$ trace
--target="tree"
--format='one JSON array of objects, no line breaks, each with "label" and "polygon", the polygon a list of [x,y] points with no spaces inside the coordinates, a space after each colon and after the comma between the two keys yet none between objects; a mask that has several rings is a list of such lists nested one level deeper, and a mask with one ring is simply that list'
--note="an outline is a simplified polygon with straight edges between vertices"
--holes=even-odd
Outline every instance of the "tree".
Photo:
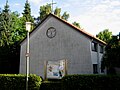
[{"label": "tree", "polygon": [[67,21],[69,17],[69,14],[66,12],[65,11],[61,17],[63,19]]},{"label": "tree", "polygon": [[57,8],[57,6],[54,12],[55,15],[59,17],[61,17],[60,12],[61,14],[61,8]]},{"label": "tree", "polygon": [[22,23],[22,21],[19,17],[19,16],[18,12],[12,12],[9,10],[9,6],[7,1],[6,4],[4,8],[0,14],[0,46],[4,46],[8,45],[13,44],[16,42],[20,41],[24,38],[26,34],[24,33],[27,31],[24,31]]},{"label": "tree", "polygon": [[[17,44],[17,40],[18,41],[22,38],[18,35],[20,35],[19,29],[17,28],[20,28],[20,24],[17,21],[19,20],[18,16],[20,16],[14,12],[11,12],[9,8],[8,1],[6,1],[6,5],[5,5],[3,10],[0,13],[0,73],[15,73],[17,72],[18,74],[19,66],[18,68],[19,62],[18,64],[19,60],[19,54],[18,49],[19,51],[19,45]],[[15,66],[17,67],[14,67]]]},{"label": "tree", "polygon": [[24,27],[25,25],[24,26],[22,19],[18,16],[21,16],[17,13],[19,12],[12,12],[11,15],[13,23],[13,27],[11,32],[11,36],[14,43],[17,42],[21,42],[19,41],[23,40],[26,35],[26,31]]},{"label": "tree", "polygon": [[41,6],[40,7],[40,21],[44,19],[50,12],[51,14],[52,8],[51,10],[51,5],[49,4]]},{"label": "tree", "polygon": [[[23,28],[24,32],[26,32],[25,25],[26,22],[31,22],[32,24],[33,25],[34,25],[34,19],[32,15],[31,17],[31,10],[30,5],[28,1],[29,0],[26,0],[26,2],[24,7],[23,14],[22,12],[23,16],[21,18]],[[31,27],[33,28],[34,26]]]},{"label": "tree", "polygon": [[[40,6],[40,14],[39,21],[41,21],[48,15],[52,12],[51,4],[45,4],[47,5]],[[55,11],[54,9],[54,14],[59,17],[65,20],[68,20],[69,16],[70,15],[66,12],[63,13],[63,15],[61,15],[61,8],[56,7]]]},{"label": "tree", "polygon": [[71,23],[79,28],[81,28],[79,23],[75,22]]},{"label": "tree", "polygon": [[11,34],[10,36],[12,29],[13,25],[11,15],[10,17],[10,12],[8,2],[7,0],[5,7],[4,5],[4,8],[0,14],[0,46],[8,45],[13,43],[12,41]]},{"label": "tree", "polygon": [[32,24],[32,29],[34,26],[33,27],[34,23],[34,19],[31,15],[31,10],[30,5],[28,1],[29,0],[26,0],[26,2],[24,7],[23,14],[22,12],[23,16],[19,18],[21,19],[19,20],[22,27],[21,32],[23,36],[21,37],[25,37],[27,33],[26,30],[26,25],[25,27],[26,22],[31,22]]},{"label": "tree", "polygon": [[66,12],[65,11],[61,17],[61,8],[57,8],[57,6],[54,12],[55,15],[67,21],[69,17],[69,14]]},{"label": "tree", "polygon": [[32,16],[31,15],[31,10],[30,5],[28,1],[29,0],[26,0],[25,7],[24,5],[24,9],[23,12],[24,10],[23,14],[22,12],[23,16],[25,22],[33,22],[34,20]]},{"label": "tree", "polygon": [[108,43],[105,49],[106,52],[105,53],[103,57],[102,66],[103,70],[106,66],[107,67],[108,73],[109,74],[115,74],[114,66],[115,67],[119,67],[120,69],[120,40],[116,37],[118,36],[112,36],[112,38]]},{"label": "tree", "polygon": [[98,33],[99,34],[95,36],[102,40],[106,42],[107,44],[112,38],[112,32],[109,31],[109,29],[106,29],[102,31]]},{"label": "tree", "polygon": [[29,21],[33,23],[34,21],[34,20],[31,15],[30,3],[29,5],[28,0],[26,0],[24,12],[22,14],[24,15],[21,17],[20,18],[18,12],[11,12],[9,8],[8,1],[6,1],[6,6],[5,4],[4,8],[0,13],[0,46],[4,46],[8,45],[13,44],[22,40],[26,35],[25,22],[28,22]]}]

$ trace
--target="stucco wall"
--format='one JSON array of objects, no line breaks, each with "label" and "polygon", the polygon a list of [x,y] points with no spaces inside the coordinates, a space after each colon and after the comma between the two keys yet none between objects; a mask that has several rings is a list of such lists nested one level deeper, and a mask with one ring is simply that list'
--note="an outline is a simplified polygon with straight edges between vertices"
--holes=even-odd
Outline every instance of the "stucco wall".
[{"label": "stucco wall", "polygon": [[[30,36],[30,73],[34,73],[41,76],[44,76],[44,61],[51,60],[55,60],[66,59],[68,60],[68,64],[67,66],[68,70],[68,74],[90,74],[93,72],[92,69],[92,65],[90,43],[91,45],[89,38],[85,36],[76,30],[75,30],[57,19],[52,17],[50,17],[42,23]],[[26,43],[25,41],[21,44],[20,69],[20,73],[24,73],[26,72],[25,65],[25,57]],[[53,27],[56,28],[56,36],[53,38],[52,39],[47,37],[46,34],[46,32],[49,27]]]}]

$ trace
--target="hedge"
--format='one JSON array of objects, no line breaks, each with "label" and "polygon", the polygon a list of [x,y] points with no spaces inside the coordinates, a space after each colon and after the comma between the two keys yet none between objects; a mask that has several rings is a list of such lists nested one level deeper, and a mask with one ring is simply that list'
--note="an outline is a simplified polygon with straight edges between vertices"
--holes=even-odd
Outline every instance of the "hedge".
[{"label": "hedge", "polygon": [[40,85],[40,90],[61,90],[61,82],[59,81],[46,81],[42,82],[41,87]]},{"label": "hedge", "polygon": [[[26,84],[26,75],[18,74],[0,74],[0,90],[25,90]],[[41,77],[37,76],[33,74],[31,75],[29,75],[28,86],[29,90],[39,90],[42,80]]]},{"label": "hedge", "polygon": [[[29,81],[28,86],[29,84],[29,90],[120,90],[120,76],[116,76],[102,75],[68,75],[62,78],[62,80],[54,81],[43,81],[42,83],[42,78],[33,74],[29,76]],[[0,74],[0,90],[25,90],[26,80],[26,75],[16,74]]]},{"label": "hedge", "polygon": [[120,90],[120,76],[115,76],[101,75],[70,75],[63,77],[62,82],[62,90]]}]

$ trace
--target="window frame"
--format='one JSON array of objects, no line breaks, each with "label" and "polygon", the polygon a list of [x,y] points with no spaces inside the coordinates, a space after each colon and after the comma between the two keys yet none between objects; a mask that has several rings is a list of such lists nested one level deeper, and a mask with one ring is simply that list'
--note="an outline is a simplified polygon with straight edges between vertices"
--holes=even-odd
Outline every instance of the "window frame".
[{"label": "window frame", "polygon": [[91,50],[97,52],[98,51],[97,44],[99,43],[93,42],[91,44]]}]

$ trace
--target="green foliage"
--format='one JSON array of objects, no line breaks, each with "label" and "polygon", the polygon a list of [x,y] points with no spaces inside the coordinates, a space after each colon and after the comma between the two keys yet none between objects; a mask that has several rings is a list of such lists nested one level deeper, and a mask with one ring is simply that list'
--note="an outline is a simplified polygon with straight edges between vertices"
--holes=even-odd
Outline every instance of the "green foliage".
[{"label": "green foliage", "polygon": [[71,23],[79,28],[81,28],[79,23],[75,22]]},{"label": "green foliage", "polygon": [[13,24],[12,19],[10,13],[8,2],[7,0],[5,7],[4,5],[4,8],[0,14],[0,46],[8,45],[13,43],[12,40],[11,34],[10,36],[12,30]]},{"label": "green foliage", "polygon": [[57,8],[57,6],[54,12],[55,15],[59,17],[61,17],[60,12],[61,14],[61,8]]},{"label": "green foliage", "polygon": [[66,12],[65,11],[61,17],[63,19],[67,21],[69,19],[70,15]]},{"label": "green foliage", "polygon": [[60,82],[56,81],[57,82],[53,81],[55,82],[51,81],[46,81],[42,82],[42,83],[40,87],[40,90],[61,90],[61,82],[59,81]]},{"label": "green foliage", "polygon": [[51,10],[51,5],[49,4],[45,4],[47,5],[40,6],[40,21],[42,21],[45,17],[51,13],[52,9]]},{"label": "green foliage", "polygon": [[40,86],[42,82],[42,78],[39,76],[34,75],[30,75],[29,78],[29,83],[28,84],[29,90],[39,90],[40,88]]},{"label": "green foliage", "polygon": [[30,4],[29,5],[28,0],[26,0],[25,7],[24,5],[24,10],[22,11],[25,11],[21,14],[23,14],[24,21],[27,22],[33,22],[34,20],[31,15],[31,11]]},{"label": "green foliage", "polygon": [[[26,75],[16,74],[0,74],[0,90],[25,90],[26,80]],[[30,75],[29,77],[28,86],[29,90],[39,90],[42,80],[39,76],[34,75]]]},{"label": "green foliage", "polygon": [[24,15],[20,18],[22,29],[26,36],[26,25],[25,27],[26,22],[31,22],[32,24],[31,28],[33,31],[34,25],[34,19],[32,15],[31,17],[31,10],[30,5],[28,1],[29,0],[26,0],[26,1],[23,12],[22,14]]},{"label": "green foliage", "polygon": [[4,9],[0,11],[0,73],[13,73],[11,74],[16,73],[18,73],[19,69],[20,50],[19,42],[25,38],[26,34],[25,25],[25,23],[28,19],[28,21],[33,21],[32,16],[30,15],[31,13],[30,6],[28,2],[26,1],[25,5],[25,9],[22,17],[20,17],[18,12],[11,12],[9,8],[8,2],[7,0],[5,7],[4,5]]},{"label": "green foliage", "polygon": [[[11,12],[9,8],[8,1],[9,0],[7,0],[3,10],[0,9],[0,46],[4,46],[13,44],[17,42],[19,42],[24,39],[26,35],[25,24],[26,21],[30,21],[30,22],[34,23],[34,20],[32,16],[31,17],[31,12],[30,3],[29,5],[28,0],[26,0],[26,1],[22,15],[23,13],[23,15],[21,18],[18,13],[19,12]],[[45,5],[40,7],[40,20],[44,19],[50,12],[51,14],[52,8],[51,10],[51,5],[49,4]],[[56,8],[54,12],[58,17],[62,17],[62,18],[67,20],[69,16],[70,15],[65,12],[64,12],[63,16],[60,15],[61,11],[61,8]],[[34,27],[33,25],[32,28]]]},{"label": "green foliage", "polygon": [[26,33],[24,32],[26,32],[22,24],[23,24],[21,18],[19,18],[19,16],[18,12],[10,12],[8,5],[8,2],[5,6],[4,10],[1,11],[0,16],[0,46],[3,46],[10,45],[22,40],[26,35]]},{"label": "green foliage", "polygon": [[114,76],[106,75],[68,75],[64,77],[63,77],[61,81],[46,81],[42,82],[40,89],[41,90],[120,90],[120,76],[112,75]]},{"label": "green foliage", "polygon": [[98,38],[106,42],[107,44],[112,38],[112,32],[109,31],[109,29],[106,29],[98,33],[98,35],[96,35]]},{"label": "green foliage", "polygon": [[6,5],[4,7],[3,13],[4,12],[8,13],[10,11],[8,3],[8,0],[6,0]]},{"label": "green foliage", "polygon": [[54,12],[55,15],[62,19],[63,19],[67,21],[69,17],[69,14],[66,12],[63,13],[63,15],[61,15],[61,8],[57,8],[57,6]]},{"label": "green foliage", "polygon": [[62,80],[62,90],[120,90],[120,76],[114,76],[100,75],[68,75],[70,76],[65,76]]},{"label": "green foliage", "polygon": [[[41,22],[47,15],[49,15],[52,11],[51,4],[45,4],[47,5],[40,6],[40,17],[39,18]],[[61,8],[56,7],[55,11],[54,9],[54,14],[59,17],[65,20],[68,20],[69,16],[70,15],[66,12],[63,13],[63,15],[61,15]]]},{"label": "green foliage", "polygon": [[105,49],[106,51],[103,57],[102,66],[103,70],[106,66],[107,67],[109,75],[110,74],[115,74],[114,67],[120,67],[120,42],[118,38],[117,40],[117,36],[113,36],[112,38],[108,43],[108,44]]},{"label": "green foliage", "polygon": [[23,24],[23,22],[19,16],[18,12],[12,12],[11,15],[13,23],[13,27],[11,33],[11,35],[13,42],[17,42],[23,40],[26,35],[26,31],[23,26],[25,26],[21,24]]},{"label": "green foliage", "polygon": [[[90,90],[91,90],[91,89],[93,85],[93,79],[94,77],[89,76],[91,75],[86,76],[82,75],[70,75],[63,78],[63,84],[62,82],[63,86],[64,89],[62,90],[71,90],[69,89],[74,90],[88,90],[86,89]],[[90,79],[90,77],[91,77],[91,78]],[[92,85],[92,86],[91,87],[91,85]]]},{"label": "green foliage", "polygon": [[23,28],[22,26],[23,26],[21,22],[22,22],[19,17],[19,16],[18,12],[11,12],[9,9],[9,7],[8,2],[7,2],[3,10],[1,11],[0,16],[0,73],[18,73],[19,69],[19,57],[20,59],[19,54],[20,50],[18,49],[20,49],[18,43],[19,42],[24,38],[26,34],[25,35],[26,30],[25,32]]}]

